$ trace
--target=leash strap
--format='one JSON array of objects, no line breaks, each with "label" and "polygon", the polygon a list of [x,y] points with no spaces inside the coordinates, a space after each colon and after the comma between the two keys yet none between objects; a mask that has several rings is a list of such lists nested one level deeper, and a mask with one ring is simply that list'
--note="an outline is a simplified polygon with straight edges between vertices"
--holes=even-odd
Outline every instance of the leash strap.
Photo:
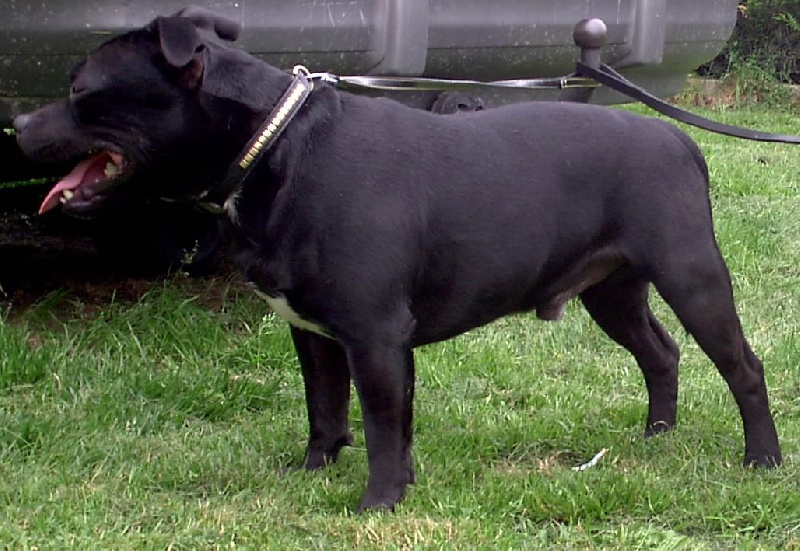
[{"label": "leash strap", "polygon": [[654,110],[666,116],[687,124],[717,133],[749,140],[768,142],[776,142],[794,144],[800,144],[800,136],[783,135],[742,128],[717,122],[689,112],[672,105],[654,96],[631,82],[610,67],[604,64],[597,68],[578,62],[576,71],[579,75],[593,79],[604,85],[643,103]]},{"label": "leash strap", "polygon": [[340,88],[349,89],[371,89],[387,91],[443,91],[468,90],[480,88],[555,89],[592,88],[604,85],[636,100],[664,115],[684,123],[717,133],[749,140],[795,144],[800,144],[800,136],[784,135],[742,128],[717,122],[681,109],[662,100],[636,85],[607,65],[602,64],[597,68],[578,61],[576,73],[565,77],[533,79],[518,79],[491,81],[460,80],[414,77],[341,76],[329,73],[311,73],[309,79],[320,80]]},{"label": "leash strap", "polygon": [[348,89],[361,89],[366,88],[387,91],[460,91],[480,88],[556,89],[587,88],[599,87],[599,83],[588,77],[572,75],[562,77],[530,79],[518,79],[487,81],[417,77],[367,76],[341,76],[330,73],[312,73],[309,77],[313,80],[320,80],[339,88]]}]

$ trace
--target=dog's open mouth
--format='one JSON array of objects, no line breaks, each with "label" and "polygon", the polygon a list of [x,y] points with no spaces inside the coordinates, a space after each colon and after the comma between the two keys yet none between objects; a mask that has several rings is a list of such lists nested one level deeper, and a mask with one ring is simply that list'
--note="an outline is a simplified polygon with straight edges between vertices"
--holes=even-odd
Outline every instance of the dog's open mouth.
[{"label": "dog's open mouth", "polygon": [[43,201],[39,209],[39,214],[43,214],[61,205],[70,210],[81,211],[91,208],[96,203],[101,202],[104,193],[122,181],[128,172],[128,164],[122,154],[109,150],[103,150],[90,153],[88,157],[82,161],[65,177],[52,188]]}]

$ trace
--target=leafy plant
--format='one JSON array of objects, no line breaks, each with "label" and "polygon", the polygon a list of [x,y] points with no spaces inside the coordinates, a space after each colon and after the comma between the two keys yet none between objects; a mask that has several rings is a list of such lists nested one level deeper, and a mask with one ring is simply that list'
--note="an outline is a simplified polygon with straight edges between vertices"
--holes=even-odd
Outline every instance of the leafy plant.
[{"label": "leafy plant", "polygon": [[741,72],[750,79],[758,72],[757,80],[768,80],[786,83],[800,83],[800,3],[796,0],[747,0],[740,2],[736,25],[732,36],[726,48],[712,61],[700,68],[700,74],[718,78],[726,76],[736,76]]}]

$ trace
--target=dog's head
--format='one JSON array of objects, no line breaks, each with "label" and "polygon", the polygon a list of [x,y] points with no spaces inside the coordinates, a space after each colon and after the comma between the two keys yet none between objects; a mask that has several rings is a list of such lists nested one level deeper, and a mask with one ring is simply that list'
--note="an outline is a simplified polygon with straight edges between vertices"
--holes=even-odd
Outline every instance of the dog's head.
[{"label": "dog's head", "polygon": [[69,98],[14,119],[18,143],[25,154],[39,161],[75,161],[75,169],[52,188],[40,207],[40,214],[62,205],[64,212],[90,216],[107,207],[113,200],[128,195],[173,197],[194,193],[208,186],[210,181],[221,174],[243,144],[231,139],[230,128],[248,128],[254,113],[269,109],[291,77],[258,61],[230,44],[239,36],[240,24],[200,8],[188,7],[171,17],[158,17],[144,27],[108,40],[71,72]]}]

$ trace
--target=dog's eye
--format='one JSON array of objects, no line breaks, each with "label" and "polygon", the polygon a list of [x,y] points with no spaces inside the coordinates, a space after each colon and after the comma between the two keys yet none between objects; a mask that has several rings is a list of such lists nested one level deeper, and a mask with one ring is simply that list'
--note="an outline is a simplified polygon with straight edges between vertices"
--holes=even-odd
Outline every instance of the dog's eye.
[{"label": "dog's eye", "polygon": [[70,87],[70,95],[73,96],[77,95],[85,91],[86,89],[85,87],[77,86],[74,85]]}]

